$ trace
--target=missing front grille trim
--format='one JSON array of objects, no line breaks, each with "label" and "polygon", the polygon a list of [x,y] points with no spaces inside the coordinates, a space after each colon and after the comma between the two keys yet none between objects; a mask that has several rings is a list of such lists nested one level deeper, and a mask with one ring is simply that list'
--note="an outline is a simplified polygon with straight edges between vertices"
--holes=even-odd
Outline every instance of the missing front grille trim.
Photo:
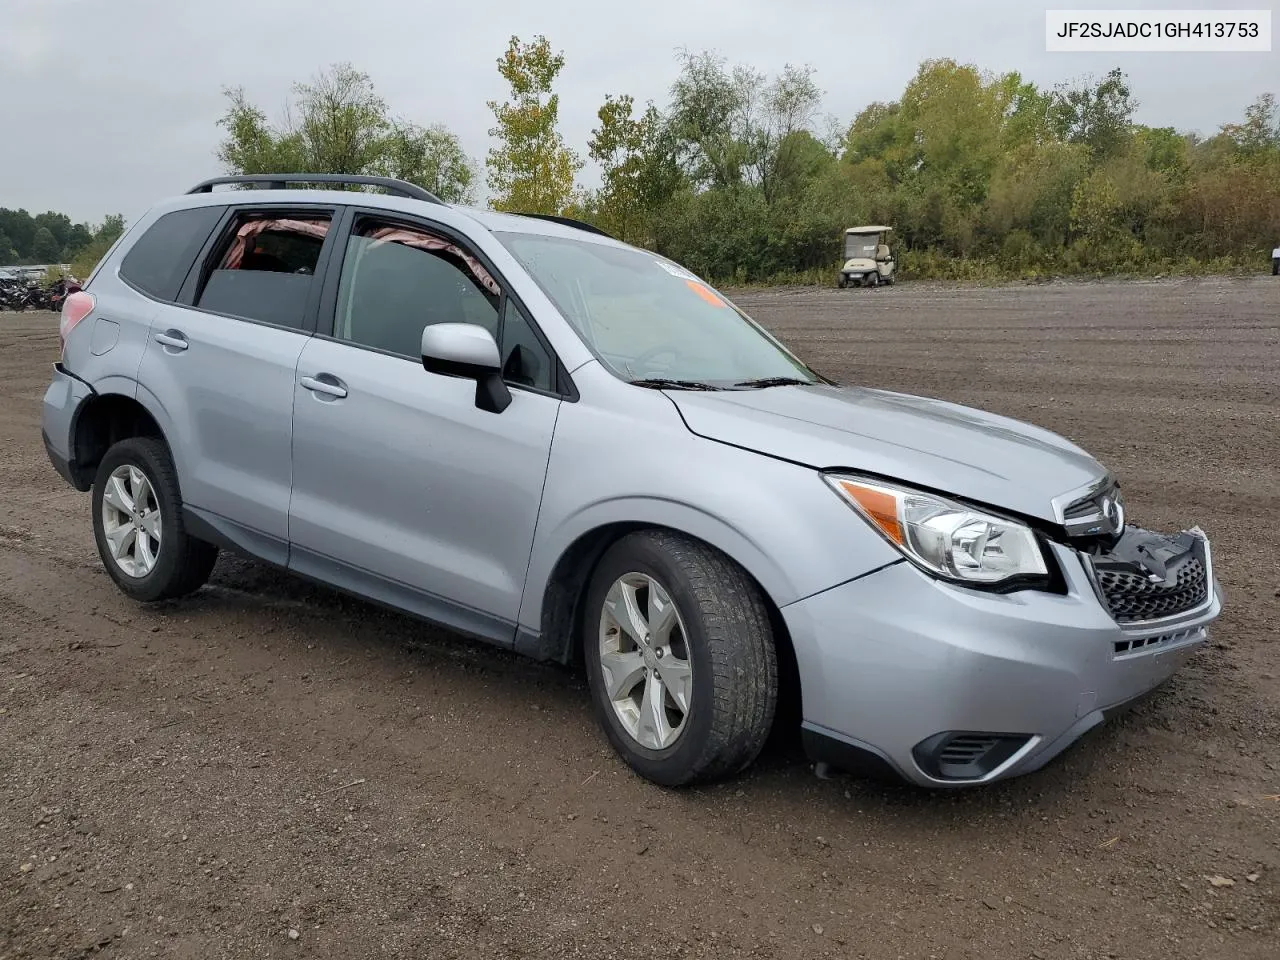
[{"label": "missing front grille trim", "polygon": [[1212,589],[1212,575],[1207,542],[1190,532],[1164,536],[1130,526],[1115,543],[1108,547],[1097,545],[1086,554],[1092,580],[1103,606],[1117,623],[1124,625],[1162,621],[1197,609],[1208,604]]}]

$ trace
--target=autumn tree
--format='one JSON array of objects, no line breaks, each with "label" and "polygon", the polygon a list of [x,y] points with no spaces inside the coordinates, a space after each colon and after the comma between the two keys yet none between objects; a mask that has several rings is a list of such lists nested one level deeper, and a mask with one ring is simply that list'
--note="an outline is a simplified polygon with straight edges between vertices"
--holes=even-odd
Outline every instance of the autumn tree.
[{"label": "autumn tree", "polygon": [[573,200],[574,178],[583,162],[566,146],[557,128],[559,97],[553,90],[553,84],[564,64],[563,53],[553,53],[548,39],[540,35],[527,45],[513,35],[506,51],[497,61],[499,72],[510,86],[510,99],[503,103],[488,101],[497,123],[489,134],[500,141],[500,146],[490,149],[487,157],[488,183],[494,194],[491,204],[495,209],[533,213],[562,214]]},{"label": "autumn tree", "polygon": [[442,125],[421,126],[395,117],[375,89],[369,76],[346,63],[336,64],[307,82],[293,84],[293,98],[280,122],[275,123],[238,88],[224,90],[230,105],[218,124],[226,131],[216,155],[229,172],[239,174],[291,172],[390,176],[418,184],[448,202],[473,202],[475,169],[456,136]]}]

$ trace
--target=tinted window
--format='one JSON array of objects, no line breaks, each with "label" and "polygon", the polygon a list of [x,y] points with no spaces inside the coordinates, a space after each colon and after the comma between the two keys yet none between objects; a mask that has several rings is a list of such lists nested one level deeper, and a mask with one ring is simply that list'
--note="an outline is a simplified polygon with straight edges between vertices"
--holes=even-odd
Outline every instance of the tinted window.
[{"label": "tinted window", "polygon": [[283,326],[301,328],[319,256],[330,225],[329,218],[307,213],[293,217],[277,214],[267,216],[245,215],[237,218],[225,241],[214,255],[214,265],[197,300],[196,306],[213,311]]},{"label": "tinted window", "polygon": [[441,322],[465,322],[485,326],[497,339],[499,286],[480,263],[448,239],[416,229],[365,220],[349,239],[340,282],[334,332],[336,338],[416,359],[421,356],[421,337],[424,326]]},{"label": "tinted window", "polygon": [[528,320],[512,300],[508,299],[504,311],[502,330],[503,375],[506,382],[548,391],[553,390],[555,381],[553,358],[537,337]]},{"label": "tinted window", "polygon": [[133,285],[153,296],[165,300],[175,300],[195,258],[225,209],[216,205],[175,211],[161,216],[136,242],[121,261],[120,274]]}]

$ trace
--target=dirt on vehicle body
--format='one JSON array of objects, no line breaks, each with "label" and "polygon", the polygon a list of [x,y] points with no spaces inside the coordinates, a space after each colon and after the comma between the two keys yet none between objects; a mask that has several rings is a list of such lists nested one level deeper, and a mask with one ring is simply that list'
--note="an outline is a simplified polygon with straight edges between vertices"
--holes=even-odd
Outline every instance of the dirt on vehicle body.
[{"label": "dirt on vehicle body", "polygon": [[0,316],[0,718],[0,834],[8,839],[0,913],[0,956],[65,956],[98,948],[101,956],[732,956],[1158,958],[1273,958],[1280,916],[1280,663],[1274,650],[1280,619],[1280,537],[1263,520],[1279,514],[1280,333],[1271,278],[962,288],[913,282],[866,298],[811,288],[750,293],[738,301],[815,367],[838,380],[946,398],[1044,425],[1097,452],[1121,477],[1134,521],[1159,526],[1198,521],[1218,544],[1218,572],[1231,602],[1207,649],[1159,693],[1040,773],[983,791],[941,796],[850,779],[817,780],[791,744],[777,743],[745,780],[683,793],[665,792],[624,771],[592,720],[582,677],[484,648],[232,557],[221,559],[209,587],[187,601],[142,611],[119,595],[103,573],[86,522],[88,499],[65,488],[50,468],[39,438],[39,401],[57,350],[56,319],[46,313]]}]

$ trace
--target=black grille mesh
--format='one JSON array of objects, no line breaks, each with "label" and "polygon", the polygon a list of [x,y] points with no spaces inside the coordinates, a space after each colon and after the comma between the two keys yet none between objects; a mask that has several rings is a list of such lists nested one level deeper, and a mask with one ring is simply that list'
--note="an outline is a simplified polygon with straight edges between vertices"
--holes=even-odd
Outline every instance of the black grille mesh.
[{"label": "black grille mesh", "polygon": [[1145,621],[1171,616],[1197,607],[1206,600],[1208,587],[1205,567],[1198,558],[1189,557],[1171,571],[1174,575],[1171,583],[1149,581],[1146,577],[1131,572],[1101,569],[1096,571],[1099,587],[1111,614],[1117,622]]}]

